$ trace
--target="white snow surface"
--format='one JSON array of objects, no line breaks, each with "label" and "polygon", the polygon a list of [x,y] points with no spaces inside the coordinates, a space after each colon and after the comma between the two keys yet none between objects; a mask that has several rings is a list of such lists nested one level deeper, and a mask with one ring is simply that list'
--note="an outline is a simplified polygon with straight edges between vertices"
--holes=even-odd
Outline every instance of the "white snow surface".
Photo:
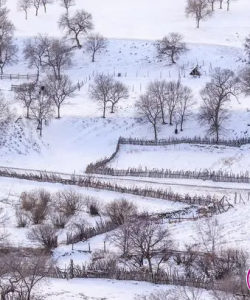
[{"label": "white snow surface", "polygon": [[[199,91],[209,79],[210,71],[216,67],[229,68],[237,72],[245,65],[243,46],[244,39],[250,32],[249,12],[250,8],[250,0],[243,0],[232,2],[230,11],[216,9],[214,17],[202,23],[200,29],[195,29],[195,20],[185,18],[185,0],[104,0],[76,0],[76,4],[71,11],[82,8],[92,13],[96,31],[110,39],[107,51],[96,57],[96,62],[91,64],[89,55],[80,50],[75,51],[73,68],[67,71],[74,82],[83,81],[85,86],[62,107],[62,118],[52,120],[44,130],[42,139],[38,136],[35,123],[22,118],[9,130],[10,138],[0,150],[0,165],[24,168],[58,171],[72,173],[84,173],[86,167],[89,163],[110,155],[114,150],[119,136],[153,139],[153,130],[148,124],[137,121],[134,104],[149,82],[156,79],[176,80],[181,76],[182,83],[192,88],[197,103],[193,110],[193,114],[184,125],[184,130],[178,136],[206,136],[205,128],[200,127],[195,119],[200,102]],[[221,169],[235,173],[248,171],[250,163],[248,145],[238,149],[179,145],[166,147],[123,147],[110,166],[122,168],[133,167],[164,168],[194,170],[207,168],[213,170]],[[248,250],[250,223],[249,219],[248,184],[228,184],[179,180],[151,180],[147,183],[141,179],[137,179],[144,185],[165,186],[181,193],[229,195],[233,201],[234,190],[241,193],[246,203],[236,204],[234,208],[218,216],[219,222],[223,225],[224,245]],[[83,279],[69,281],[61,280],[51,280],[49,287],[42,288],[42,292],[48,295],[48,300],[83,299],[83,294],[96,299],[132,300],[136,294],[147,293],[160,288],[169,288],[140,282],[120,282],[112,280]],[[63,11],[57,0],[53,5],[49,5],[47,15],[40,9],[38,17],[34,16],[34,8],[28,14],[28,20],[24,20],[24,12],[17,12],[17,0],[8,0],[7,5],[10,10],[10,17],[16,26],[15,41],[19,46],[19,63],[5,68],[7,74],[19,74],[36,73],[24,62],[22,54],[23,41],[39,33],[54,36],[62,36],[56,22]],[[5,229],[11,233],[10,244],[18,246],[27,246],[31,244],[26,237],[27,229],[16,228],[14,209],[21,192],[42,187],[54,192],[64,187],[58,184],[47,184],[0,178],[0,206],[9,218]],[[116,75],[121,72],[119,80],[128,85],[130,93],[129,99],[120,103],[112,115],[108,113],[106,119],[101,118],[101,109],[88,95],[89,85],[98,72]],[[155,40],[160,39],[170,32],[182,33],[190,51],[182,56],[175,66],[170,66],[168,62],[156,60],[154,44]],[[228,108],[231,114],[224,137],[231,138],[249,136],[249,99],[241,96],[229,103]],[[142,210],[157,212],[181,208],[183,204],[126,195],[127,199],[133,200]],[[78,250],[84,250],[88,247],[87,243],[77,243],[73,251],[63,243],[63,232],[59,248],[54,252],[59,258],[59,262],[63,267],[72,257],[78,262],[86,262],[90,257],[86,254],[82,255]],[[195,222],[185,221],[179,223],[171,224],[170,229],[180,249],[184,247],[185,243],[193,241]],[[24,116],[25,110],[15,103],[13,94],[10,90],[11,84],[20,84],[17,80],[2,80],[1,89],[8,100],[16,110],[16,118]],[[121,198],[124,194],[77,188],[82,194],[98,197],[104,204],[116,198]],[[159,138],[167,138],[174,135],[174,127],[166,125],[160,127]],[[102,249],[105,235],[101,235],[88,241],[93,249]],[[189,73],[197,63],[201,68],[202,74],[201,78],[190,78]],[[133,185],[132,178],[119,180],[128,185]],[[84,211],[84,217],[88,217]]]}]

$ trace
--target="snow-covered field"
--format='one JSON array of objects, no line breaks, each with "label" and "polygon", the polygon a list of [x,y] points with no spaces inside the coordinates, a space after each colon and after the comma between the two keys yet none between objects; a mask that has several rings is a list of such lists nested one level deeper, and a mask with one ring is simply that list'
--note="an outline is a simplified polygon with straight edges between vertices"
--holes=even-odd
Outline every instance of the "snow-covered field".
[{"label": "snow-covered field", "polygon": [[[149,82],[157,79],[176,80],[180,77],[182,83],[192,88],[196,102],[192,115],[184,125],[184,130],[178,136],[206,136],[205,127],[201,127],[196,120],[197,110],[201,102],[199,91],[209,79],[210,71],[216,67],[229,68],[237,73],[244,65],[243,41],[250,32],[249,12],[250,8],[250,0],[233,1],[229,12],[217,8],[214,17],[201,24],[201,28],[196,30],[194,19],[185,18],[185,7],[186,1],[182,0],[83,0],[77,0],[72,10],[83,8],[92,13],[96,31],[109,38],[107,51],[97,56],[96,62],[91,64],[89,55],[80,50],[76,50],[73,60],[75,65],[67,73],[75,83],[79,81],[84,83],[83,88],[62,107],[62,119],[54,119],[44,128],[43,137],[39,138],[35,122],[24,119],[25,109],[15,103],[13,94],[10,90],[11,84],[18,84],[22,81],[2,80],[0,88],[16,111],[16,118],[23,117],[11,128],[9,138],[0,150],[0,166],[5,166],[67,172],[84,173],[88,164],[113,153],[119,136],[153,139],[153,131],[150,125],[137,120],[134,104]],[[180,170],[199,170],[204,169],[229,171],[236,173],[248,171],[250,166],[249,145],[239,148],[178,145],[165,147],[145,147],[123,146],[117,156],[109,165],[116,168],[141,167]],[[235,191],[242,194],[246,202],[239,204],[225,213],[218,215],[218,220],[223,226],[224,246],[236,247],[248,250],[249,245],[248,233],[250,229],[248,193],[250,188],[247,184],[231,184],[178,180],[147,180],[136,179],[140,185],[169,188],[176,192],[195,194],[215,194],[219,197],[229,195],[232,204]],[[136,294],[147,293],[160,288],[156,285],[133,282],[118,282],[111,280],[84,279],[67,281],[61,280],[52,280],[49,286],[44,287],[43,293],[48,295],[47,300],[84,299],[84,295],[96,299],[132,300]],[[63,36],[56,23],[63,10],[57,1],[48,7],[47,15],[41,9],[37,18],[33,9],[28,13],[28,21],[24,17],[24,13],[16,11],[17,0],[8,0],[7,5],[10,10],[10,18],[16,27],[15,41],[19,46],[19,63],[5,69],[6,74],[19,74],[36,73],[26,65],[22,55],[23,40],[39,33],[54,36]],[[16,228],[14,206],[18,201],[21,192],[43,187],[54,193],[64,187],[58,184],[46,184],[10,179],[0,178],[0,191],[1,207],[9,218],[6,227],[10,234],[10,244],[17,246],[30,245],[26,237],[27,229]],[[119,79],[129,87],[130,97],[118,105],[114,114],[107,113],[107,119],[101,119],[101,109],[88,95],[89,86],[97,72],[116,75],[121,72]],[[80,188],[76,188],[81,194],[95,197],[103,203],[107,203],[114,199],[125,197],[137,204],[141,211],[162,212],[183,208],[183,204],[104,191]],[[159,61],[155,56],[154,42],[170,32],[182,33],[190,51],[181,57],[175,66],[170,66],[167,61]],[[230,102],[228,108],[231,113],[224,138],[249,137],[250,111],[249,98],[241,97]],[[184,221],[180,223],[171,224],[170,228],[177,245],[181,249],[194,238],[194,222]],[[88,243],[79,243],[74,246],[74,252],[60,239],[61,244],[55,253],[63,267],[73,257],[79,263],[90,259],[86,253],[84,258],[76,251],[88,248]],[[162,125],[159,132],[159,138],[167,138],[174,135],[174,127]],[[101,235],[88,241],[94,249],[101,249],[106,235]],[[201,68],[202,74],[201,78],[192,78],[188,74],[197,63]],[[132,179],[122,179],[125,185],[138,184]],[[85,219],[91,223],[90,217],[84,212]]]},{"label": "snow-covered field", "polygon": [[160,169],[183,170],[197,171],[204,169],[211,171],[226,171],[234,173],[239,173],[247,171],[250,169],[249,151],[249,145],[243,146],[240,148],[233,148],[220,146],[194,145],[181,144],[177,145],[172,145],[163,147],[159,146],[152,147],[150,146],[133,146],[125,145],[121,147],[117,155],[107,166],[117,169],[137,168]]}]

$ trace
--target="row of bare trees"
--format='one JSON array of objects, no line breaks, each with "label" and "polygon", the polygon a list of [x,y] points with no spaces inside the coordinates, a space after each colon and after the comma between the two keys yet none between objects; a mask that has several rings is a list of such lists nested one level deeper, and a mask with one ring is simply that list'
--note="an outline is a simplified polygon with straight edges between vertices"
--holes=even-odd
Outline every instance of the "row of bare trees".
[{"label": "row of bare trees", "polygon": [[235,1],[237,0],[187,0],[187,3],[185,11],[187,17],[193,17],[196,21],[197,28],[201,27],[200,26],[200,22],[201,20],[205,20],[213,16],[214,12],[214,7],[215,3],[219,3],[219,8],[222,9],[223,7],[223,3],[226,3],[227,7],[227,11],[229,11],[231,2]]}]

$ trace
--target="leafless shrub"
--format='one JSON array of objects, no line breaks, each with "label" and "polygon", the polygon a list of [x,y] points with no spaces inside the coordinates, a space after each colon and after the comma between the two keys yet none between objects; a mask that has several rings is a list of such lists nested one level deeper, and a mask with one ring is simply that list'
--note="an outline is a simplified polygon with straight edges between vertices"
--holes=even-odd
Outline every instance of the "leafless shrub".
[{"label": "leafless shrub", "polygon": [[114,224],[121,225],[137,214],[137,206],[132,202],[125,199],[117,199],[113,201],[106,205],[105,209],[105,213],[110,219]]},{"label": "leafless shrub", "polygon": [[101,204],[100,203],[97,199],[93,197],[87,197],[89,196],[85,197],[84,202],[87,207],[87,209],[91,216],[99,216],[101,212],[102,208]]},{"label": "leafless shrub", "polygon": [[32,223],[34,224],[38,224],[42,223],[45,219],[47,215],[48,211],[48,205],[51,200],[51,194],[48,192],[42,189],[38,190],[34,190],[29,192],[23,192],[20,197],[21,203],[21,208],[27,212],[27,215]]},{"label": "leafless shrub", "polygon": [[74,189],[70,188],[69,188],[62,191],[57,192],[54,196],[53,199],[53,206],[54,204],[56,210],[62,213],[67,217],[73,216],[81,211],[83,206],[83,196],[79,193],[77,193]]},{"label": "leafless shrub", "polygon": [[22,227],[23,228],[27,226],[29,222],[29,217],[28,219],[27,213],[18,206],[17,206],[15,210],[15,212],[17,224],[18,227]]},{"label": "leafless shrub", "polygon": [[170,294],[169,299],[172,300],[198,300],[202,299],[202,295],[203,293],[202,289],[196,288],[192,286],[176,286],[175,288],[170,291]]},{"label": "leafless shrub", "polygon": [[55,228],[60,229],[66,228],[65,227],[66,225],[69,221],[71,217],[66,215],[62,212],[58,212],[54,211],[50,213],[50,219]]},{"label": "leafless shrub", "polygon": [[168,290],[160,290],[153,292],[148,295],[144,294],[146,295],[137,295],[135,298],[135,300],[168,300],[169,298],[170,291]]},{"label": "leafless shrub", "polygon": [[89,270],[94,270],[103,271],[108,273],[113,272],[117,269],[118,260],[114,252],[105,252],[102,250],[98,250],[94,252],[93,251],[92,256],[91,262],[88,266]]},{"label": "leafless shrub", "polygon": [[70,227],[71,232],[69,233],[67,233],[67,244],[71,244],[74,243],[87,240],[87,232],[88,224],[86,221],[81,218],[72,223]]},{"label": "leafless shrub", "polygon": [[57,247],[57,230],[53,227],[49,225],[37,225],[31,229],[28,233],[27,235],[28,239],[32,241],[43,247],[48,252]]}]

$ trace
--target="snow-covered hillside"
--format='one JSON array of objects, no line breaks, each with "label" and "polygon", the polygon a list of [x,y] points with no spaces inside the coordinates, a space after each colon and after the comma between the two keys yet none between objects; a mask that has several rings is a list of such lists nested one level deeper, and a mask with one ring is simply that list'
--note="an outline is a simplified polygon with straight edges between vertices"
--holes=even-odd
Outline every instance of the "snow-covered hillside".
[{"label": "snow-covered hillside", "polygon": [[[73,67],[65,72],[76,83],[84,83],[73,98],[66,101],[62,107],[60,119],[53,118],[44,128],[42,137],[39,136],[36,121],[25,119],[25,108],[15,101],[11,85],[29,81],[27,80],[0,80],[0,87],[15,113],[15,118],[0,150],[0,166],[83,174],[88,164],[111,155],[115,150],[119,136],[137,138],[154,139],[152,126],[136,116],[135,102],[146,89],[148,83],[156,79],[177,80],[191,88],[196,102],[188,119],[184,124],[184,131],[178,133],[178,137],[208,137],[205,127],[200,126],[196,117],[201,103],[200,90],[209,81],[211,72],[217,67],[232,69],[236,74],[246,65],[243,44],[246,37],[250,32],[250,0],[232,1],[230,11],[219,9],[216,2],[214,16],[201,23],[200,30],[196,28],[194,19],[185,17],[186,0],[75,0],[76,4],[69,10],[84,9],[93,15],[95,30],[108,38],[108,47],[104,52],[96,56],[96,62],[92,63],[90,55],[82,49],[74,50]],[[236,148],[218,146],[182,145],[159,147],[121,146],[117,156],[107,165],[113,168],[122,168],[141,167],[178,170],[223,170],[235,173],[250,171],[249,145]],[[250,188],[248,183],[223,183],[207,181],[170,179],[116,178],[98,176],[102,180],[115,182],[125,187],[158,188],[167,189],[177,193],[202,196],[215,196],[220,200],[225,198],[235,206],[217,216],[219,222],[222,226],[223,241],[221,246],[249,250],[249,210]],[[110,300],[133,300],[135,295],[158,290],[161,286],[138,282],[119,282],[114,280],[94,279],[80,279],[68,281],[53,279],[49,285],[41,288],[42,294],[47,296],[47,300],[82,299]],[[17,0],[7,0],[7,6],[10,10],[10,18],[16,27],[15,36],[15,43],[19,46],[18,63],[5,68],[5,74],[35,74],[36,70],[29,68],[23,57],[22,50],[24,41],[39,34],[46,34],[50,36],[64,36],[58,27],[58,18],[64,11],[57,1],[47,7],[47,14],[41,6],[37,17],[33,8],[28,13],[28,21],[23,12],[17,11]],[[0,225],[10,234],[9,239],[10,245],[19,247],[36,245],[27,239],[28,228],[17,228],[15,212],[15,208],[22,192],[42,188],[54,193],[66,187],[60,184],[45,183],[8,178],[0,178],[0,216],[6,214],[8,221]],[[128,86],[130,98],[120,101],[112,115],[108,106],[106,119],[102,118],[102,108],[89,96],[89,87],[97,73],[109,74]],[[74,187],[76,191],[87,197],[95,197],[103,206],[115,199],[126,198],[138,206],[139,212],[162,213],[177,211],[186,207],[184,203],[88,188]],[[80,251],[87,251],[90,243],[93,250],[101,250],[107,234],[101,234],[83,242],[78,242],[74,246],[65,244],[66,233],[71,230],[69,226],[59,232],[59,247],[53,252],[61,268],[65,268],[73,258],[80,266],[90,261],[90,255]],[[222,137],[232,139],[250,136],[250,99],[241,95],[236,99],[232,99],[227,108],[231,114]],[[174,65],[156,58],[155,41],[172,32],[182,33],[189,50]],[[164,223],[163,227],[169,228],[175,240],[177,248],[183,250],[185,245],[194,241],[196,219],[190,214],[190,219],[175,223]],[[174,127],[166,124],[159,127],[159,139],[175,136]],[[81,211],[81,215],[90,225],[104,216],[92,217],[85,211]],[[198,64],[202,74],[200,78],[194,78],[188,74]],[[108,250],[116,250],[112,245],[107,244]],[[206,292],[203,299],[211,299]]]}]

